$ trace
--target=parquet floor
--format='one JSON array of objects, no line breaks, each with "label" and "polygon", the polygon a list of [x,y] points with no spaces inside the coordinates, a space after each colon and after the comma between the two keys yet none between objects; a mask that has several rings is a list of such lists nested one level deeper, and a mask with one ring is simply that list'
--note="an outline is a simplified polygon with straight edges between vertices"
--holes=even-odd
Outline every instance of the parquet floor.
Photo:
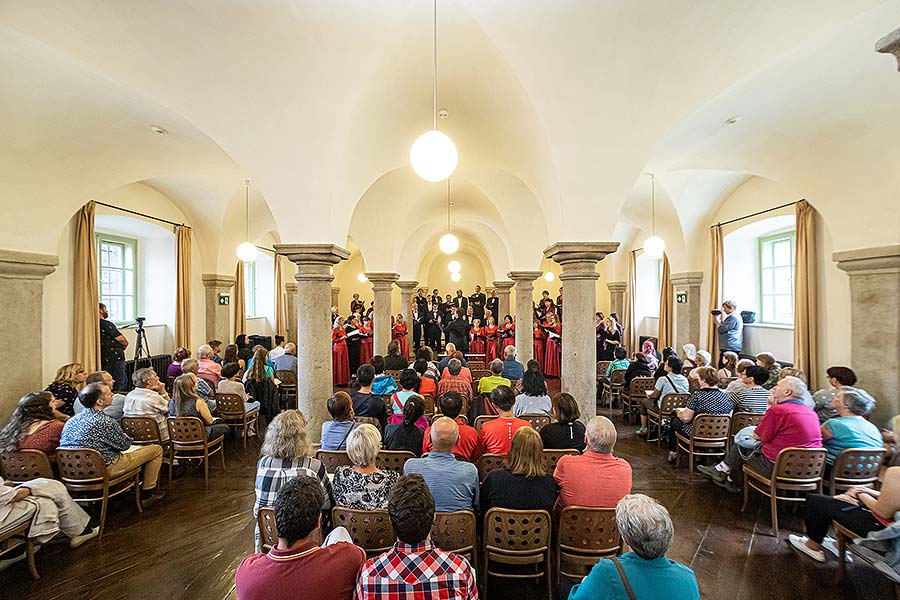
[{"label": "parquet floor", "polygon": [[[214,461],[209,490],[204,491],[202,475],[177,477],[165,501],[139,517],[127,498],[113,503],[102,542],[93,541],[73,551],[63,544],[43,547],[36,558],[41,579],[33,583],[23,562],[0,574],[0,598],[12,600],[101,599],[145,598],[218,600],[234,598],[234,570],[245,555],[252,551],[253,531],[252,510],[255,449],[246,453],[229,446],[226,475]],[[755,497],[745,515],[740,512],[740,497],[732,496],[699,478],[689,487],[686,467],[676,469],[667,464],[656,446],[633,436],[634,427],[620,426],[620,439],[615,453],[628,459],[634,467],[634,490],[654,496],[667,505],[675,524],[676,540],[668,556],[691,566],[699,579],[702,598],[713,600],[744,600],[814,598],[818,600],[890,599],[894,595],[886,580],[864,566],[851,564],[845,584],[833,584],[836,561],[820,565],[799,556],[783,541],[773,539],[767,502]],[[503,583],[503,587],[491,585],[490,598],[538,598],[542,593],[535,587],[516,588]],[[803,529],[800,517],[787,510],[782,512],[782,535]]]}]

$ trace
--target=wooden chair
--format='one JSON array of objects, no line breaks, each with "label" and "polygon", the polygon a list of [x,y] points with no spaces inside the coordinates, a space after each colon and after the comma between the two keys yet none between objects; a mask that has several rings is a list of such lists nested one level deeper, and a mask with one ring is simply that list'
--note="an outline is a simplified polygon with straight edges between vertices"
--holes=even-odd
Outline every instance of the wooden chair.
[{"label": "wooden chair", "polygon": [[376,556],[388,550],[393,546],[395,539],[395,534],[387,511],[368,511],[337,507],[333,507],[332,512],[332,522],[335,527],[342,526],[347,529],[354,543],[365,551],[368,558]]},{"label": "wooden chair", "polygon": [[533,428],[538,431],[543,427],[550,424],[551,420],[549,416],[545,414],[522,414],[519,418],[530,423]]},{"label": "wooden chair", "polygon": [[477,383],[481,378],[491,376],[491,372],[488,370],[482,368],[477,370],[470,367],[472,378],[473,383]]},{"label": "wooden chair", "polygon": [[475,560],[475,551],[477,544],[476,521],[475,514],[471,511],[439,512],[435,513],[434,521],[431,533],[431,538],[435,545],[445,551],[466,557],[472,565],[477,564]]},{"label": "wooden chair", "polygon": [[46,454],[40,450],[32,449],[25,449],[16,451],[0,453],[0,473],[6,480],[19,483],[39,478],[55,479],[55,475],[51,464]]},{"label": "wooden chair", "polygon": [[482,455],[477,459],[476,464],[479,475],[479,479],[482,483],[491,471],[501,468],[505,465],[507,455],[503,454],[493,454],[487,453]]},{"label": "wooden chair", "polygon": [[389,376],[393,378],[395,382],[398,386],[399,388],[399,379],[402,372],[402,370],[385,370],[384,373]]},{"label": "wooden chair", "polygon": [[732,438],[738,432],[745,427],[758,425],[764,415],[763,413],[735,412],[732,416],[732,424],[730,434]]},{"label": "wooden chair", "polygon": [[[575,506],[567,506],[560,512],[556,561],[557,569],[557,584],[562,576],[578,581],[602,558],[616,556],[622,553],[623,544],[615,519],[615,508],[594,508]],[[568,570],[563,569],[567,563],[579,568]]]},{"label": "wooden chair", "polygon": [[608,368],[612,361],[599,361],[596,365],[596,378],[598,382],[603,381],[606,377],[606,372]]},{"label": "wooden chair", "polygon": [[100,526],[99,538],[102,539],[107,511],[109,498],[128,492],[133,491],[135,503],[138,513],[142,512],[140,493],[141,489],[141,466],[111,478],[101,454],[97,450],[84,448],[58,448],[57,453],[57,463],[61,480],[74,500],[79,503],[101,502],[99,528]]},{"label": "wooden chair", "polygon": [[246,450],[247,440],[251,435],[258,440],[257,428],[259,413],[259,408],[247,412],[245,402],[241,396],[236,394],[217,394],[215,396],[216,407],[219,418],[232,429],[239,431],[243,442],[243,449]]},{"label": "wooden chair", "polygon": [[409,451],[401,451],[381,450],[376,457],[376,467],[381,470],[387,470],[396,471],[402,473],[405,464],[407,460],[416,458],[415,454]]},{"label": "wooden chair", "polygon": [[640,406],[642,401],[647,397],[645,392],[654,389],[655,381],[654,377],[636,377],[629,383],[627,392],[621,395],[622,401],[622,410],[623,418],[630,422]]},{"label": "wooden chair", "polygon": [[[838,567],[835,577],[835,582],[838,583],[842,581],[845,575],[846,569],[846,556],[848,549],[855,556],[870,566],[874,566],[876,562],[881,561],[884,557],[871,549],[859,546],[853,543],[854,538],[865,537],[852,531],[840,524],[833,521],[832,524],[836,535],[838,550]],[[893,582],[896,600],[900,600],[900,583]]]},{"label": "wooden chair", "polygon": [[275,514],[274,507],[261,507],[258,512],[257,517],[257,526],[259,531],[261,547],[263,553],[267,553],[273,547],[277,545],[278,539],[277,530],[275,522]]},{"label": "wooden chair", "polygon": [[677,450],[686,452],[689,457],[689,482],[693,485],[694,463],[695,457],[700,456],[704,457],[715,456],[724,457],[727,451],[731,422],[731,415],[705,414],[694,417],[690,438],[686,437],[680,432],[676,432],[676,438]]},{"label": "wooden chair", "polygon": [[569,455],[577,456],[581,453],[575,449],[543,449],[544,460],[547,467],[547,471],[550,475],[554,472],[556,465],[561,457]]},{"label": "wooden chair", "polygon": [[843,492],[854,486],[863,486],[875,483],[878,479],[881,465],[886,454],[886,449],[866,448],[851,448],[840,452],[833,463],[829,480],[829,491],[831,495],[835,495],[839,492]]},{"label": "wooden chair", "polygon": [[473,361],[468,361],[467,366],[472,372],[477,371],[482,371],[486,370],[486,365],[484,361],[476,360],[471,360]]},{"label": "wooden chair", "polygon": [[169,454],[170,441],[162,442],[159,425],[155,419],[151,417],[123,417],[120,422],[123,431],[132,438],[133,445],[146,445],[155,444],[160,445],[163,449],[162,461],[170,466],[169,473],[169,479],[167,480],[166,487],[171,484],[171,460]]},{"label": "wooden chair", "polygon": [[[429,423],[433,423],[436,419],[444,416],[446,416],[440,413],[436,413],[428,416]],[[463,422],[463,424],[468,425],[468,417],[464,414],[461,413],[457,418]]]},{"label": "wooden chair", "polygon": [[[491,508],[484,517],[483,540],[483,569],[481,573],[486,598],[490,577],[496,577],[514,579],[535,579],[546,578],[547,597],[552,598],[551,552],[550,548],[551,530],[551,520],[548,512],[541,510],[513,510],[497,508]],[[491,569],[491,563],[521,566],[526,565],[534,565],[535,573],[505,573]]]},{"label": "wooden chair", "polygon": [[345,466],[351,466],[353,464],[345,450],[338,450],[332,451],[318,450],[315,457],[324,465],[328,473],[334,473],[338,467]]},{"label": "wooden chair", "polygon": [[719,383],[718,386],[719,388],[723,389],[727,388],[730,383],[737,380],[739,378],[735,377],[724,377],[726,378],[721,378]]},{"label": "wooden chair", "polygon": [[358,416],[354,416],[353,419],[355,422],[363,424],[368,424],[372,425],[381,431],[381,425],[378,419],[373,417]]},{"label": "wooden chair", "polygon": [[614,369],[610,374],[609,378],[606,384],[605,392],[609,401],[609,416],[612,417],[613,405],[616,400],[621,402],[623,387],[624,389],[624,376],[627,369]]},{"label": "wooden chair", "polygon": [[35,515],[33,514],[27,518],[20,522],[16,523],[4,530],[0,530],[0,558],[8,554],[24,545],[28,564],[32,579],[37,580],[40,578],[35,562],[35,551],[32,540],[29,536],[31,527],[33,523]]},{"label": "wooden chair", "polygon": [[298,394],[297,389],[298,381],[297,374],[291,370],[279,370],[274,372],[274,377],[280,381],[277,392],[279,405],[284,409],[293,408],[297,408],[297,400]]},{"label": "wooden chair", "polygon": [[[671,418],[677,408],[685,408],[690,397],[690,394],[668,393],[660,399],[659,407],[655,409],[651,408],[647,410],[648,432],[655,427],[657,434],[656,440],[658,447],[660,447],[662,438],[661,427],[663,420]],[[647,441],[654,441],[649,437],[649,432]]]},{"label": "wooden chair", "polygon": [[434,397],[432,394],[423,394],[419,396],[421,396],[423,400],[425,408],[424,414],[427,417],[436,413],[437,409]]},{"label": "wooden chair", "polygon": [[480,435],[482,427],[485,423],[494,419],[498,418],[498,415],[482,415],[477,417],[476,416],[474,427]]},{"label": "wooden chair", "polygon": [[698,380],[692,378],[688,378],[689,386],[689,393],[692,394],[699,390],[700,388],[700,384]]},{"label": "wooden chair", "polygon": [[779,537],[777,506],[779,501],[797,503],[805,502],[805,493],[810,492],[822,493],[824,468],[827,454],[825,449],[795,448],[785,448],[778,454],[771,477],[767,477],[755,471],[747,464],[742,465],[745,478],[742,512],[746,510],[749,500],[751,488],[770,498],[772,522],[775,538]]},{"label": "wooden chair", "polygon": [[171,444],[169,449],[170,455],[169,478],[172,478],[172,466],[176,460],[202,460],[204,468],[204,477],[205,489],[208,489],[210,457],[218,452],[224,472],[226,469],[224,451],[224,435],[212,441],[208,441],[204,423],[199,417],[168,417],[167,424]]}]

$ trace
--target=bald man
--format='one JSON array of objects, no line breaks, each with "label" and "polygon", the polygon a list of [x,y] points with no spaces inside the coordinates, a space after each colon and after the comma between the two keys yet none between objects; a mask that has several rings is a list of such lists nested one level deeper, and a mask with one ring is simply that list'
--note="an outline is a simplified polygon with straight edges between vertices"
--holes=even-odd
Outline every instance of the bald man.
[{"label": "bald man", "polygon": [[298,370],[298,360],[296,356],[297,348],[295,344],[290,342],[285,345],[283,354],[274,360],[274,369],[277,371],[283,370],[288,371],[292,371],[296,374]]},{"label": "bald man", "polygon": [[424,478],[435,500],[435,511],[440,512],[451,512],[461,510],[476,510],[479,505],[479,486],[478,471],[474,464],[457,460],[452,451],[459,438],[459,427],[455,421],[447,417],[440,417],[434,421],[430,429],[430,435],[433,449],[427,457],[408,460],[404,466],[404,475],[419,474]]}]

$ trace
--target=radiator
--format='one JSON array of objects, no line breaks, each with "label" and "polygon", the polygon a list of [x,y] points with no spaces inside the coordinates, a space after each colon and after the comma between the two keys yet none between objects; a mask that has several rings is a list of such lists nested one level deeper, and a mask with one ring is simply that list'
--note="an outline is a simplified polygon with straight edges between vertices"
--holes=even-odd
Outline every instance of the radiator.
[{"label": "radiator", "polygon": [[166,354],[160,354],[143,358],[138,361],[130,360],[126,361],[126,372],[128,379],[126,389],[129,391],[133,389],[132,376],[136,369],[149,367],[154,369],[154,370],[162,381],[166,381],[166,374],[168,367],[172,360],[172,355]]}]

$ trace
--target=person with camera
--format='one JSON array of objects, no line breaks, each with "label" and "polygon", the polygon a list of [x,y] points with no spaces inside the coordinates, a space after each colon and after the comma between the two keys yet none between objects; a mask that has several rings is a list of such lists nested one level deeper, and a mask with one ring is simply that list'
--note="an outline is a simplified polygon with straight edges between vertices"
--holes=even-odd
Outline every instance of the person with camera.
[{"label": "person with camera", "polygon": [[726,300],[722,305],[722,310],[713,310],[711,313],[717,325],[719,353],[717,365],[721,366],[723,354],[730,351],[740,355],[743,344],[743,323],[741,318],[734,313],[737,307],[736,303],[731,300]]},{"label": "person with camera", "polygon": [[111,374],[115,382],[114,391],[125,391],[127,387],[127,377],[125,365],[125,349],[128,345],[128,341],[109,318],[109,314],[106,304],[99,303],[99,327],[101,354],[101,362],[102,370]]}]

